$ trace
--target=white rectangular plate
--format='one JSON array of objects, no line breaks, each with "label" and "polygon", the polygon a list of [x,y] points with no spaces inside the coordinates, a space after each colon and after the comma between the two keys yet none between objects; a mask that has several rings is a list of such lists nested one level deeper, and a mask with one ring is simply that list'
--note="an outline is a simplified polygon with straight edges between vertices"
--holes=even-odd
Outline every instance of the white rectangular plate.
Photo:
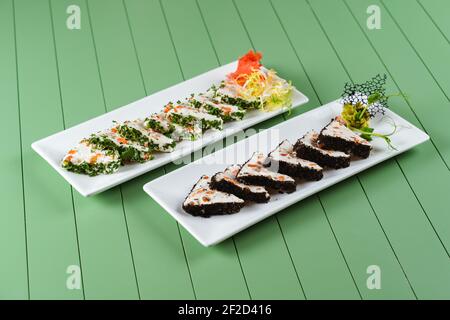
[{"label": "white rectangular plate", "polygon": [[[231,122],[224,125],[224,131],[207,131],[202,138],[196,141],[185,141],[178,143],[173,153],[157,153],[152,161],[141,164],[128,165],[120,168],[118,172],[110,175],[101,175],[94,177],[72,173],[62,168],[60,164],[65,153],[82,139],[98,131],[111,127],[113,120],[118,121],[132,120],[138,118],[145,118],[153,113],[158,112],[170,101],[176,101],[188,97],[192,93],[198,93],[206,91],[213,84],[218,84],[225,78],[227,74],[234,71],[238,65],[236,61],[220,67],[161,91],[78,125],[33,143],[32,148],[42,157],[76,189],[82,196],[89,196],[106,190],[182,157],[200,149],[204,146],[220,140],[225,137],[282,113],[283,109],[272,112],[252,111],[247,113],[243,120]],[[308,102],[308,98],[298,90],[294,90],[292,100],[292,108],[297,107]]]},{"label": "white rectangular plate", "polygon": [[245,207],[237,214],[225,216],[214,216],[210,218],[194,217],[182,211],[182,203],[196,181],[204,174],[211,176],[232,164],[242,164],[256,151],[268,153],[276,147],[282,140],[287,139],[293,143],[311,129],[319,130],[328,124],[330,120],[340,113],[342,105],[335,101],[286,121],[280,124],[207,156],[146,184],[143,189],[154,199],[204,246],[214,245],[226,239],[248,227],[301,200],[381,162],[408,150],[428,140],[428,135],[394,113],[388,110],[385,117],[372,120],[372,124],[377,132],[388,133],[392,131],[392,122],[386,121],[391,118],[398,127],[397,131],[392,137],[392,143],[397,150],[390,149],[382,139],[375,139],[372,143],[373,149],[368,159],[353,160],[348,168],[337,170],[325,170],[323,179],[317,182],[302,182],[297,185],[297,191],[290,194],[274,194],[268,204],[252,204]]}]

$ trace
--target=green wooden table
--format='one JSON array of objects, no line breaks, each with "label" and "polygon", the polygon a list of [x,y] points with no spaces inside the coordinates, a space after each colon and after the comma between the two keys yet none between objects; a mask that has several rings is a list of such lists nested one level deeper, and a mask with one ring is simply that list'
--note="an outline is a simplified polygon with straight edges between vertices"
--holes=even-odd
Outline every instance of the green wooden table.
[{"label": "green wooden table", "polygon": [[[2,150],[0,160],[0,299],[23,299],[214,299],[415,299],[450,298],[450,101],[450,2],[444,0],[182,0],[0,0],[0,97]],[[263,51],[265,64],[275,68],[310,97],[310,103],[294,112],[298,114],[338,98],[346,81],[361,82],[378,73],[389,74],[388,92],[403,92],[409,99],[394,98],[391,103],[393,110],[428,133],[431,141],[293,206],[215,247],[204,248],[142,191],[143,184],[176,168],[169,165],[97,196],[85,199],[75,191],[30,148],[33,141],[74,125],[235,59],[251,48]],[[81,29],[67,29],[68,5],[80,6]],[[369,5],[377,5],[381,10],[381,29],[371,30],[367,25]],[[374,266],[378,266],[381,273],[381,289],[372,289],[367,284]],[[281,116],[256,127],[265,128],[284,120]],[[81,286],[77,285],[78,267],[81,272]]]}]

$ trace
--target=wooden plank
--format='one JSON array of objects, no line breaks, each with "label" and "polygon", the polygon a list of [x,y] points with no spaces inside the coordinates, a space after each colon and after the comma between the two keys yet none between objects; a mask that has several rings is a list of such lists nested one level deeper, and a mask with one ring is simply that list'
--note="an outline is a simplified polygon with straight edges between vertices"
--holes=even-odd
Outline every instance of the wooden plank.
[{"label": "wooden plank", "polygon": [[[383,11],[383,6],[378,0],[373,3],[379,5],[384,13],[383,18],[383,28],[374,32],[367,33],[387,67],[398,83],[402,83],[401,88],[403,92],[407,93],[409,100],[418,102],[414,105],[414,110],[424,127],[430,135],[448,167],[450,162],[450,141],[447,139],[448,135],[446,120],[450,115],[449,102],[445,96],[436,84],[434,80],[401,33],[387,13]],[[364,18],[364,22],[368,16],[361,17],[362,13],[355,10],[358,8],[367,8],[367,2],[361,2],[354,8],[358,18]],[[420,79],[420,90],[417,92],[417,79]],[[348,3],[355,7],[356,2],[349,1]],[[411,77],[411,70],[414,70],[414,77]],[[398,50],[392,51],[393,46]],[[392,31],[389,34],[386,30]],[[383,45],[379,45],[382,40]]]},{"label": "wooden plank", "polygon": [[448,1],[444,0],[418,0],[418,3],[429,17],[435,26],[450,45],[450,21],[448,18],[448,10],[442,10],[449,5]]},{"label": "wooden plank", "polygon": [[[83,270],[84,289],[86,299],[125,299],[138,297],[134,270],[120,190],[116,188],[93,197],[85,198],[74,191],[74,207],[76,212],[80,251]],[[54,25],[55,39],[64,114],[66,125],[70,127],[106,112],[105,107],[92,36],[86,4],[82,1],[57,0],[51,1]],[[71,5],[76,5],[80,7],[81,15],[81,30],[69,30],[65,24],[68,17],[66,10]]]},{"label": "wooden plank", "polygon": [[1,154],[0,181],[0,225],[0,251],[2,255],[2,262],[0,266],[0,299],[28,299],[28,285],[26,243],[23,196],[21,142],[20,131],[20,119],[18,99],[15,46],[15,30],[12,0],[0,2],[0,41],[1,45],[0,54],[0,95],[2,99],[2,118],[7,119],[0,128],[0,136],[9,138],[4,141],[4,150]]},{"label": "wooden plank", "polygon": [[[357,292],[318,200],[314,197],[304,202],[294,205],[287,210],[290,213],[277,218],[280,222],[286,242],[300,278],[307,298],[358,297]],[[239,18],[239,14],[235,10],[232,1],[200,1],[200,6],[215,49],[221,62],[233,60],[237,56],[249,49],[252,45]],[[263,248],[269,240],[278,243],[284,240],[278,236],[271,237],[271,233],[277,235],[277,220],[271,230],[267,227],[255,228],[248,232],[248,237],[237,236],[239,252],[244,269],[248,275],[247,279],[253,283],[264,285],[266,281],[258,278],[270,278],[271,271],[276,268],[267,261],[264,254],[258,253],[258,248]],[[294,84],[307,82],[307,78],[295,73]],[[322,259],[321,268],[317,267],[315,257]],[[308,250],[310,242],[316,243],[313,251]],[[303,221],[309,221],[313,224],[298,223],[299,218]],[[317,100],[313,99],[306,108],[310,108]],[[256,232],[262,236],[257,241],[254,237]],[[267,266],[267,270],[261,270],[261,265]],[[260,246],[254,246],[261,241],[265,244]],[[264,62],[268,56],[264,50]],[[259,292],[264,292],[264,288],[259,288]],[[273,44],[274,39],[268,41]],[[223,28],[224,24],[230,27]],[[294,65],[299,65],[295,60]],[[235,43],[231,47],[229,43]],[[266,288],[272,287],[267,284]],[[323,296],[318,293],[325,293]],[[294,76],[293,72],[289,75]]]},{"label": "wooden plank", "polygon": [[[433,22],[417,1],[393,0],[395,1],[386,1],[382,2],[386,13],[392,18],[394,22],[402,33],[420,60],[425,66],[434,80],[449,101],[450,95],[450,76],[448,69],[441,67],[447,64],[450,59],[450,46],[447,40],[442,35],[433,23]],[[446,2],[440,10],[448,13],[450,9],[450,3]]]},{"label": "wooden plank", "polygon": [[[217,246],[209,248],[204,248],[186,231],[182,228],[181,233],[185,247],[197,298],[202,299],[247,299],[249,295],[234,244],[232,240],[227,241]],[[208,36],[203,26],[200,14],[194,1],[183,1],[182,3],[173,1],[163,1],[162,6],[179,63],[183,79],[187,79],[204,72],[217,66],[217,61],[213,50],[209,43]],[[177,166],[171,165],[167,169],[172,170]],[[190,19],[184,19],[187,15]]]},{"label": "wooden plank", "polygon": [[31,149],[31,142],[63,129],[63,123],[53,42],[49,5],[47,1],[31,1],[17,0],[15,4],[19,97],[21,120],[23,166],[27,235],[30,296],[33,299],[61,298],[68,299],[79,299],[83,297],[83,290],[69,290],[66,286],[67,277],[66,270],[71,265],[80,265],[71,191],[66,182]]},{"label": "wooden plank", "polygon": [[[427,219],[432,222],[433,227],[439,236],[442,243],[446,248],[446,252],[441,252],[438,244],[433,245],[429,243],[425,245],[422,238],[413,233],[410,237],[422,246],[425,257],[411,262],[412,274],[417,275],[417,282],[425,289],[421,297],[437,297],[448,296],[448,287],[442,279],[448,279],[448,262],[449,218],[442,209],[450,205],[445,190],[450,189],[448,170],[431,156],[437,152],[433,149],[419,153],[426,145],[416,149],[417,159],[409,158],[408,154],[400,157],[400,162],[405,169],[404,171],[410,183],[424,210],[423,220]],[[379,33],[371,34],[366,33],[371,43],[401,90],[408,95],[411,106],[420,120],[420,124],[426,124],[418,110],[427,108],[432,105],[436,106],[445,112],[446,106],[439,103],[445,99],[442,93],[437,96],[432,94],[427,101],[423,100],[423,95],[409,94],[425,88],[425,92],[438,92],[439,88],[434,83],[417,57],[387,14],[384,12],[384,27]],[[418,268],[417,261],[434,261],[424,273],[423,268]],[[425,82],[419,83],[404,75],[412,72]],[[392,46],[396,48],[394,56],[382,50],[387,46]],[[435,142],[435,132],[425,126],[432,138]],[[422,230],[430,234],[433,232],[423,224]],[[409,225],[414,225],[415,221],[408,220]],[[403,233],[396,233],[395,236],[402,237]],[[419,258],[415,254],[410,257],[414,259]],[[359,22],[360,17],[353,11]],[[383,47],[379,44],[383,41]]]},{"label": "wooden plank", "polygon": [[[127,214],[141,296],[144,299],[191,299],[195,297],[177,223],[152,199],[141,191],[144,184],[164,173],[164,168],[152,172],[124,185],[123,189],[125,206]],[[182,80],[177,59],[170,38],[160,5],[158,0],[127,0],[125,3],[139,64],[143,79],[146,94],[161,90]]]},{"label": "wooden plank", "polygon": [[144,87],[146,94],[150,95],[152,93],[169,87],[183,81],[179,65],[164,18],[162,10],[158,0],[125,0],[125,8],[128,15],[139,64],[145,86]]},{"label": "wooden plank", "polygon": [[[448,258],[422,210],[414,202],[414,195],[407,192],[398,192],[407,188],[402,176],[395,167],[383,164],[383,173],[377,171],[378,167],[361,175],[361,180],[378,217],[413,287],[418,298],[438,296],[445,293],[445,288],[437,284],[438,279],[447,278],[446,266],[448,262]],[[376,73],[387,71],[360,30],[356,28],[351,16],[342,2],[335,1],[326,3],[311,2],[312,6],[320,21],[323,28],[344,65],[347,71],[355,81],[361,81]],[[410,120],[417,123],[413,113],[403,101],[396,100],[392,103],[394,110]],[[416,149],[399,158],[400,164],[404,167],[403,159],[414,159],[421,148],[428,148],[425,157],[433,154],[433,147],[429,144]],[[363,31],[365,27],[365,12],[369,3],[364,3],[358,8],[359,4],[352,3],[349,7],[358,9],[359,14],[364,16]],[[391,81],[387,86],[390,92],[399,91]],[[349,47],[346,42],[350,37],[353,41],[359,44],[355,47]],[[390,194],[396,194],[396,201],[385,203]],[[421,261],[436,261],[425,268],[421,265]],[[435,162],[443,166],[435,153]],[[417,159],[408,161],[419,161],[423,168],[424,161]],[[330,19],[339,21],[339,28]],[[408,228],[404,228],[405,221],[408,221]],[[366,67],[361,69],[361,63]],[[433,173],[433,167],[429,168]],[[405,166],[405,171],[409,172]]]},{"label": "wooden plank", "polygon": [[[445,229],[449,224],[447,215],[441,211],[442,207],[449,207],[450,203],[445,196],[445,190],[449,188],[448,170],[440,157],[439,152],[432,143],[427,143],[414,149],[413,151],[399,157],[399,161],[410,184],[436,229],[448,251],[448,233]],[[416,100],[408,99],[409,103],[396,99],[393,107],[395,111],[416,125],[422,127],[420,120],[414,112],[417,103],[421,103]],[[372,50],[371,43],[368,43],[363,46],[359,46],[362,53],[357,52],[352,56],[348,51],[349,61],[362,54],[367,61],[379,60],[377,53]],[[380,70],[390,71],[385,68],[382,60],[377,63],[371,63],[367,71],[374,73]],[[392,92],[399,92],[403,83],[393,79],[397,82],[388,82],[388,90]],[[343,41],[344,37],[340,37],[336,42]],[[353,72],[357,73],[361,69],[355,68]],[[418,85],[414,90],[420,89]],[[364,38],[359,34],[360,39]]]},{"label": "wooden plank", "polygon": [[[359,289],[363,297],[371,299],[400,297],[405,298],[414,298],[412,291],[387,241],[362,188],[358,179],[351,179],[338,187],[325,191],[321,196],[322,201],[345,256],[354,276]],[[336,99],[339,95],[344,83],[349,80],[318,24],[305,1],[273,1],[274,9],[278,12],[280,20],[288,34],[292,44],[307,71],[321,103]],[[369,290],[366,285],[367,274],[366,269],[374,259],[382,264],[383,276],[389,278],[381,291]],[[351,203],[345,203],[346,208],[341,205],[342,199],[352,198]],[[349,231],[353,229],[360,229],[361,233],[353,231]],[[323,80],[323,74],[327,75],[327,80]],[[361,244],[361,240],[370,244]],[[366,250],[361,252],[364,245]]]}]

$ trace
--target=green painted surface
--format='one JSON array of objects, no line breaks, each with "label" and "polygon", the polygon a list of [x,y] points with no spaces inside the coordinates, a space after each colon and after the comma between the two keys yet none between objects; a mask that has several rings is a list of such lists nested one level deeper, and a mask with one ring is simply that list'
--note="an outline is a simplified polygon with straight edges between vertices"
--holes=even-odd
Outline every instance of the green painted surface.
[{"label": "green painted surface", "polygon": [[67,275],[65,270],[72,265],[80,265],[71,189],[31,148],[31,143],[59,131],[64,128],[52,30],[49,1],[15,1],[15,11],[19,101],[21,120],[24,190],[30,297],[34,299],[61,298],[78,299],[83,297],[83,290],[68,290],[66,284]]},{"label": "green painted surface", "polygon": [[[444,191],[449,188],[449,175],[442,163],[441,159],[431,160],[438,157],[432,148],[425,149],[429,144],[417,148],[412,152],[401,156],[399,161],[414,192],[423,210],[412,209],[403,198],[398,198],[394,203],[402,210],[381,210],[379,216],[384,222],[386,232],[390,233],[393,227],[397,226],[404,232],[392,232],[390,238],[393,245],[398,247],[397,251],[400,261],[404,261],[403,266],[419,298],[448,297],[449,289],[447,285],[450,281],[450,261],[448,257],[448,238],[449,216],[445,213],[447,200]],[[429,87],[431,82],[423,82],[424,77],[428,76],[424,67],[409,45],[403,41],[401,33],[395,29],[393,21],[385,13],[384,27],[379,34],[369,33],[369,39],[383,61],[387,69],[402,91],[407,94],[412,108],[421,119],[417,110],[424,110],[432,105],[438,106],[444,98],[442,92],[430,93],[429,100],[424,102],[424,96],[416,93]],[[396,56],[384,51],[379,40],[391,45],[396,45]],[[353,7],[352,11],[357,18],[355,12],[363,6],[364,2],[348,1]],[[414,72],[422,81],[414,83],[411,77],[401,77],[408,72]],[[403,115],[413,122],[418,122],[410,115]],[[431,138],[436,142],[436,134],[430,133]],[[400,212],[399,220],[394,219],[396,212]],[[445,102],[441,107],[445,112],[447,107]],[[378,177],[370,176],[372,180],[382,180]],[[373,192],[373,197],[378,196],[379,192]],[[397,192],[398,188],[392,188],[393,192]],[[408,59],[414,59],[413,65]],[[408,227],[403,227],[406,220]],[[431,226],[425,223],[431,221]],[[395,57],[394,61],[389,60]]]},{"label": "green painted surface", "polygon": [[0,169],[0,209],[0,251],[2,255],[2,262],[0,266],[0,299],[26,299],[28,295],[27,254],[26,249],[26,238],[24,224],[24,210],[22,177],[20,123],[18,103],[15,45],[15,31],[12,1],[1,1],[0,6],[0,43],[2,43],[0,54],[0,96],[4,99],[1,108],[4,118],[8,119],[0,129],[0,136],[10,138],[5,141],[5,152],[0,153],[1,164]]},{"label": "green painted surface", "polygon": [[448,11],[444,9],[448,5],[446,0],[420,0],[417,4],[421,5],[424,11],[435,26],[436,28],[446,40],[450,44],[450,21],[448,18]]},{"label": "green painted surface", "polygon": [[[79,239],[79,246],[83,275],[85,295],[86,299],[118,298],[138,298],[135,277],[122,204],[121,194],[119,187],[101,194],[99,197],[85,198],[74,192],[74,206],[76,214]],[[65,17],[59,13],[64,12],[69,5],[76,4],[80,6],[82,12],[87,12],[87,8],[83,1],[76,3],[68,1],[52,1],[56,47],[59,66],[59,73],[66,126],[71,126],[105,112],[105,107],[100,76],[97,69],[96,54],[89,21],[86,18],[80,32],[73,32],[65,27]],[[116,250],[109,250],[112,246]],[[95,15],[95,11],[90,14]]]},{"label": "green painted surface", "polygon": [[[0,255],[0,299],[116,299],[215,299],[271,299],[415,299],[450,298],[450,199],[446,196],[450,188],[448,131],[445,123],[449,115],[449,85],[450,25],[445,13],[450,4],[445,0],[392,1],[352,0],[225,0],[150,0],[0,0],[0,78],[1,112],[8,121],[0,130],[9,151],[0,155]],[[362,81],[377,73],[389,73],[388,91],[405,93],[409,99],[394,98],[391,104],[395,111],[430,134],[431,141],[293,206],[215,247],[205,249],[142,191],[142,185],[177,167],[168,165],[97,196],[85,199],[71,189],[30,147],[33,141],[74,125],[235,59],[252,47],[264,53],[264,63],[288,78],[310,98],[310,102],[293,113],[300,114],[338,97],[345,81]],[[382,290],[369,290],[366,285],[368,265],[380,265],[382,274]],[[367,30],[367,6],[374,4],[381,8],[382,26],[381,30]],[[83,283],[80,289],[68,290],[66,269],[72,265],[81,266]],[[80,6],[82,21],[80,30],[67,30],[67,5]],[[255,127],[261,130],[286,119],[284,114]]]},{"label": "green painted surface", "polygon": [[[398,0],[392,1],[383,1],[385,11],[398,27],[403,34],[418,57],[427,68],[430,74],[434,79],[449,101],[450,93],[450,75],[447,68],[441,67],[449,62],[450,55],[450,48],[448,41],[445,37],[427,37],[422,35],[435,33],[437,30],[433,20],[431,20],[418,1]],[[410,19],[411,15],[415,17],[415,20]]]}]

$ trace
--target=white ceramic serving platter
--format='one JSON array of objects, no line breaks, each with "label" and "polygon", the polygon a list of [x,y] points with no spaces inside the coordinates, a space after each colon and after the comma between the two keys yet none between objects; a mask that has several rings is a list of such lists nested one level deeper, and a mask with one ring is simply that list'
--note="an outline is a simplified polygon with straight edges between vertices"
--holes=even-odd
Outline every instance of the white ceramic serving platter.
[{"label": "white ceramic serving platter", "polygon": [[[224,131],[208,130],[201,139],[194,141],[185,141],[178,144],[173,153],[156,153],[153,160],[143,164],[128,165],[120,168],[118,172],[110,175],[101,175],[94,177],[68,172],[59,165],[66,152],[84,138],[95,132],[111,127],[113,120],[118,121],[132,120],[138,118],[145,118],[153,113],[161,111],[169,101],[177,101],[189,96],[193,93],[205,92],[213,84],[219,84],[231,72],[236,71],[237,61],[235,61],[163,90],[110,112],[65,130],[33,143],[32,148],[41,156],[83,196],[89,196],[104,191],[163,165],[181,158],[207,145],[220,140],[227,136],[237,132],[282,113],[283,109],[272,112],[254,111],[247,113],[243,120],[231,122],[224,125]],[[295,88],[292,99],[292,108],[297,107],[308,102],[308,98]]]},{"label": "white ceramic serving platter", "polygon": [[290,194],[274,194],[268,204],[251,204],[245,207],[237,214],[225,216],[214,216],[209,218],[193,217],[182,210],[182,203],[194,184],[203,174],[212,175],[235,163],[242,164],[256,151],[268,153],[276,147],[280,141],[287,139],[293,143],[311,129],[320,130],[333,118],[340,113],[342,107],[340,103],[335,101],[298,116],[207,156],[146,184],[143,189],[154,199],[204,246],[214,245],[230,237],[248,227],[305,198],[379,163],[408,150],[428,140],[428,135],[391,111],[387,111],[386,116],[371,121],[377,132],[388,133],[392,131],[392,119],[398,127],[397,132],[392,137],[392,142],[397,150],[390,149],[382,139],[376,139],[372,142],[373,150],[369,158],[353,160],[348,168],[337,170],[325,170],[323,179],[317,182],[302,182],[297,185],[297,190]]}]

